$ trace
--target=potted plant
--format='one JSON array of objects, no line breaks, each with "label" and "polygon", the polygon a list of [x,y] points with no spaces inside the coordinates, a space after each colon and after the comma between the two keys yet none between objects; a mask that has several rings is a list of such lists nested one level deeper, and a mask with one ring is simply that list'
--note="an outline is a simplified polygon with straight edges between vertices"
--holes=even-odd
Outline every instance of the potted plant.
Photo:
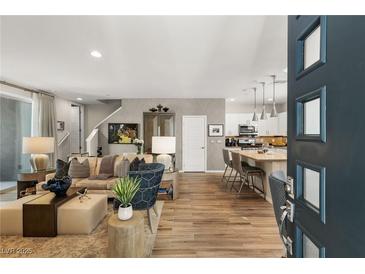
[{"label": "potted plant", "polygon": [[121,220],[126,220],[130,219],[133,215],[133,209],[131,203],[132,200],[139,189],[140,187],[140,181],[142,181],[138,178],[132,178],[128,176],[123,178],[119,178],[117,182],[113,188],[113,191],[117,200],[121,203],[118,210],[118,218]]},{"label": "potted plant", "polygon": [[137,146],[137,154],[141,154],[142,152],[142,147],[144,143],[144,141],[140,139],[137,139],[137,138],[133,140],[133,144]]}]

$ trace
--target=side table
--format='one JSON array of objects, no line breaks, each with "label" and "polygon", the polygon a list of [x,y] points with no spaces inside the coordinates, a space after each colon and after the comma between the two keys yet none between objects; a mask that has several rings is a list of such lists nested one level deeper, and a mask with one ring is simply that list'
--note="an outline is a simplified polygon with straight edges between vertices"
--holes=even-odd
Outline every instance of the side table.
[{"label": "side table", "polygon": [[[176,169],[173,171],[164,171],[164,173],[161,180],[160,188],[164,188],[167,190],[166,194],[170,196],[172,200],[174,200],[178,198],[178,180],[177,178],[178,174],[178,170]],[[159,192],[160,195],[165,193],[163,193]]]},{"label": "side table", "polygon": [[145,251],[145,244],[144,221],[144,217],[142,213],[138,211],[134,211],[131,219],[124,221],[119,220],[117,214],[113,214],[108,221],[108,257],[115,258],[125,258],[144,257]]},{"label": "side table", "polygon": [[44,181],[47,174],[56,172],[55,168],[49,168],[45,170],[36,171],[32,170],[21,170],[18,174],[18,180],[21,181],[27,181],[36,180],[39,182]]},{"label": "side table", "polygon": [[44,181],[47,174],[56,172],[54,168],[49,168],[49,169],[38,171],[28,170],[24,170],[20,171],[17,175],[18,179],[17,184],[17,199],[21,198],[20,192],[26,189],[26,188],[34,186],[36,183]]}]

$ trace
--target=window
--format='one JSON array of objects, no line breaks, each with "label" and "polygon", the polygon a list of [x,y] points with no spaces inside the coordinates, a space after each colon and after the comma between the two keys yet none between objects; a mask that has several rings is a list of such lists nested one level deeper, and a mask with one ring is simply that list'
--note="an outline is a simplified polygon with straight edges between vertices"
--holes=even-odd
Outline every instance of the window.
[{"label": "window", "polygon": [[317,69],[326,62],[327,25],[327,21],[326,16],[318,16],[305,30],[298,36],[296,44],[296,78],[298,79],[306,75],[310,72]]},{"label": "window", "polygon": [[24,154],[22,152],[22,140],[24,136],[31,136],[31,123],[32,105],[30,99],[26,100],[19,98],[6,96],[2,93],[0,93],[0,189],[3,190],[14,186],[17,179],[17,173],[21,170],[30,169],[30,155]]},{"label": "window", "polygon": [[304,43],[304,53],[303,51],[304,59],[304,69],[306,69],[312,65],[313,64],[320,60],[320,31],[321,27],[319,25],[314,31],[305,38]]},{"label": "window", "polygon": [[296,120],[297,134],[296,139],[300,140],[319,141],[325,143],[326,141],[326,88],[325,86],[313,91],[311,91],[301,96],[296,99]]},{"label": "window", "polygon": [[302,238],[303,242],[302,244],[303,248],[303,258],[319,258],[320,256],[320,250],[304,233]]}]

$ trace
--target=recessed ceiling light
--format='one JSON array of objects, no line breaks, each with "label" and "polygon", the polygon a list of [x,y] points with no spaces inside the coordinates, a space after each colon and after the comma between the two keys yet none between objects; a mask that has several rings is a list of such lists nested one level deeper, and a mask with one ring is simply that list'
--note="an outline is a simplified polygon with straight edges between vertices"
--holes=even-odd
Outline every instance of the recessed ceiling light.
[{"label": "recessed ceiling light", "polygon": [[269,103],[270,102],[273,101],[273,98],[268,98]]},{"label": "recessed ceiling light", "polygon": [[94,50],[90,52],[90,55],[96,58],[101,58],[102,56],[103,55],[99,52],[100,51]]},{"label": "recessed ceiling light", "polygon": [[229,100],[230,102],[234,102],[235,100],[235,98],[230,98]]},{"label": "recessed ceiling light", "polygon": [[283,70],[286,74],[287,72],[287,68],[284,68]]},{"label": "recessed ceiling light", "polygon": [[80,97],[79,97],[77,98],[76,99],[76,100],[81,101],[84,99]]}]

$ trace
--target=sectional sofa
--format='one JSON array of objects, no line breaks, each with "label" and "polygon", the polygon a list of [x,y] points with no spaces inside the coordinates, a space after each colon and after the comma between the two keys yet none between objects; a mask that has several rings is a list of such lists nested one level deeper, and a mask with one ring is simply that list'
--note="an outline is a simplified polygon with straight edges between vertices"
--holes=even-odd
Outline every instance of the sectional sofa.
[{"label": "sectional sofa", "polygon": [[[113,195],[112,188],[116,181],[120,172],[118,169],[122,168],[121,164],[124,159],[128,159],[129,162],[132,162],[137,156],[141,161],[142,157],[146,163],[153,163],[153,156],[150,154],[144,154],[128,153],[124,153],[116,158],[114,165],[114,176],[104,180],[91,180],[88,178],[72,178],[72,183],[71,187],[87,187],[89,193],[106,194],[110,198],[114,197]],[[78,161],[82,162],[86,159],[88,159],[90,167],[90,176],[94,176],[99,174],[100,166],[102,157],[77,157]],[[46,176],[45,181],[37,184],[37,191],[42,191],[42,184],[46,183],[49,179],[53,178],[55,174],[51,173]]]}]

